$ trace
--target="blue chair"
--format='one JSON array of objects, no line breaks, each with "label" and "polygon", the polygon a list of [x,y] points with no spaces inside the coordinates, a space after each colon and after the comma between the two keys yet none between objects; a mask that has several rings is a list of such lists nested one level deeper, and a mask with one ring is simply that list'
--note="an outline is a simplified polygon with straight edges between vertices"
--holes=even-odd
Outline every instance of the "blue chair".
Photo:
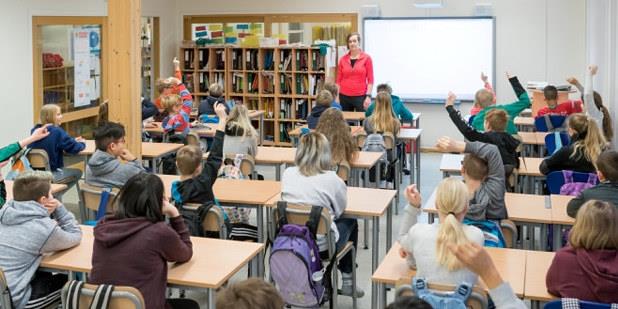
[{"label": "blue chair", "polygon": [[559,131],[564,130],[563,126],[567,116],[555,115],[551,115],[547,114],[547,115],[536,117],[534,122],[535,126],[537,132],[544,132]]},{"label": "blue chair", "polygon": [[[555,171],[548,174],[546,178],[547,186],[549,190],[550,194],[560,194],[560,189],[565,183],[565,177],[563,171]],[[587,183],[590,177],[590,173],[572,172],[573,182],[578,182]]]},{"label": "blue chair", "polygon": [[576,306],[581,309],[605,309],[618,308],[618,304],[607,304],[580,300],[576,299],[566,298],[562,298],[562,299],[549,302],[544,305],[544,309],[562,309],[564,304],[568,303],[569,306],[565,308],[577,308]]},{"label": "blue chair", "polygon": [[548,133],[545,137],[545,146],[547,150],[548,155],[552,155],[559,149],[570,144],[570,140],[568,134],[565,132],[555,132],[551,133]]}]

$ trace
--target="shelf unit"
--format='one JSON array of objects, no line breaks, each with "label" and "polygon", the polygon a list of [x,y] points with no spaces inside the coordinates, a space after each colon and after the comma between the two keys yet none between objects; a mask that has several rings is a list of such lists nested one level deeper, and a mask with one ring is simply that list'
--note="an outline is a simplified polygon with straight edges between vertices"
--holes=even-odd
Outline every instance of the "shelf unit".
[{"label": "shelf unit", "polygon": [[318,92],[321,90],[326,78],[325,68],[326,62],[325,56],[320,55],[319,48],[307,47],[272,47],[250,48],[217,45],[204,47],[186,46],[180,48],[182,77],[185,84],[194,97],[195,108],[207,96],[209,83],[218,82],[223,86],[225,99],[244,104],[251,110],[264,110],[264,145],[292,146],[288,132],[305,123]]}]

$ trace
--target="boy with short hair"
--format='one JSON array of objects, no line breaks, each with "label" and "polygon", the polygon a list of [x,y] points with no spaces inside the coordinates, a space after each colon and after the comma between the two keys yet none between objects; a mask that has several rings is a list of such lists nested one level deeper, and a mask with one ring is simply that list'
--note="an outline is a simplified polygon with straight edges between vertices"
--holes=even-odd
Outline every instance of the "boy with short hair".
[{"label": "boy with short hair", "polygon": [[331,104],[331,107],[333,107],[337,109],[342,110],[342,106],[338,103],[338,94],[339,90],[337,84],[336,84],[332,82],[326,82],[324,85],[324,90],[328,90],[331,94],[333,98],[333,100]]},{"label": "boy with short hair", "polygon": [[215,105],[222,102],[225,107],[226,114],[230,114],[230,110],[225,101],[223,94],[224,89],[222,85],[218,83],[212,83],[209,87],[208,95],[205,99],[201,101],[199,106],[198,113],[200,117],[203,115],[212,115],[216,114],[215,111]]},{"label": "boy with short hair", "polygon": [[174,76],[166,78],[165,79],[161,78],[156,81],[155,86],[160,96],[156,98],[154,104],[159,109],[160,114],[156,115],[155,120],[160,121],[166,116],[164,110],[165,110],[162,103],[162,98],[169,95],[176,94],[180,96],[183,101],[189,101],[192,107],[192,101],[193,99],[191,94],[186,87],[182,82],[182,77],[179,62],[177,58],[173,58],[174,70]]},{"label": "boy with short hair", "polygon": [[56,199],[52,196],[51,189],[52,176],[49,172],[37,171],[27,171],[20,174],[15,180],[13,186],[13,200],[8,201],[0,211],[0,268],[4,271],[14,306],[18,309],[29,307],[43,307],[60,299],[60,291],[67,280],[67,276],[63,274],[52,275],[51,273],[37,272],[43,254],[65,249],[78,245],[81,240],[82,234],[79,226],[73,215]]},{"label": "boy with short hair", "polygon": [[316,105],[312,107],[311,114],[307,117],[307,121],[309,129],[315,129],[318,123],[320,117],[322,113],[326,110],[331,107],[331,103],[333,102],[333,97],[328,90],[321,90],[318,94],[316,101]]},{"label": "boy with short hair", "polygon": [[[404,122],[412,123],[413,119],[413,115],[408,108],[406,108],[404,104],[398,96],[392,94],[392,89],[389,84],[384,83],[377,86],[377,92],[386,92],[390,95],[391,99],[392,106],[393,112],[397,118]],[[374,110],[375,106],[375,101],[370,104],[365,113],[366,118],[367,117],[371,116]]]},{"label": "boy with short hair", "polygon": [[182,101],[180,96],[173,94],[171,95],[162,97],[162,103],[165,109],[168,113],[168,116],[163,119],[162,124],[163,130],[168,133],[179,134],[185,136],[189,133],[190,125],[189,127],[190,119],[190,115],[192,107],[192,101]]},{"label": "boy with short hair", "polygon": [[219,121],[211,148],[205,165],[202,167],[202,152],[199,147],[191,145],[184,146],[177,151],[176,156],[176,163],[180,176],[180,180],[172,183],[172,197],[178,204],[189,203],[198,203],[202,204],[214,201],[214,194],[212,188],[217,178],[217,175],[222,162],[222,152],[226,120],[227,116],[223,102],[215,105],[215,114],[219,117]]},{"label": "boy with short hair", "polygon": [[[85,180],[90,185],[101,187],[110,187],[119,188],[123,186],[129,178],[145,170],[142,165],[137,159],[126,147],[125,136],[125,130],[122,124],[113,122],[106,122],[95,129],[94,134],[96,149],[94,153],[87,162]],[[120,159],[127,162],[122,164]]]},{"label": "boy with short hair", "polygon": [[273,285],[259,278],[250,278],[243,281],[230,285],[217,294],[216,307],[223,309],[279,309],[284,307],[284,302],[277,290]]},{"label": "boy with short hair", "polygon": [[552,85],[548,85],[543,89],[544,97],[547,106],[540,109],[537,113],[537,117],[543,116],[547,114],[554,115],[564,116],[568,116],[574,113],[581,113],[583,109],[582,108],[582,101],[578,100],[569,100],[558,104],[557,100],[558,98],[558,91],[556,87]]},{"label": "boy with short hair", "polygon": [[578,211],[583,205],[585,203],[590,200],[598,200],[610,202],[615,206],[618,207],[618,152],[613,150],[606,150],[599,155],[596,163],[597,169],[597,173],[600,183],[595,186],[582,191],[578,196],[569,201],[567,208],[567,214],[571,217],[575,218]]},{"label": "boy with short hair", "polygon": [[475,99],[472,107],[470,111],[470,115],[474,116],[477,114],[485,107],[496,103],[495,93],[491,84],[488,80],[488,76],[481,72],[481,79],[484,84],[484,88],[479,90],[475,94]]},{"label": "boy with short hair", "polygon": [[508,120],[508,116],[505,110],[499,109],[492,109],[486,115],[484,125],[485,132],[478,131],[468,125],[462,118],[459,112],[455,109],[453,105],[457,97],[451,92],[449,92],[445,105],[450,118],[458,129],[467,140],[472,141],[477,141],[492,144],[497,146],[502,160],[504,164],[505,174],[505,180],[512,174],[513,170],[519,167],[519,154],[516,150],[520,142],[511,135],[505,132]]}]

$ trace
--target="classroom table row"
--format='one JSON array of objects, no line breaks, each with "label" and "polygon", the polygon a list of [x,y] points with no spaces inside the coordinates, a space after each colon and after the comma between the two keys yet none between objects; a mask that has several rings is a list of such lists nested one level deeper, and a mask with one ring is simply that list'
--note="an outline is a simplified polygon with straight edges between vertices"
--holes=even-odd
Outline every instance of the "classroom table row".
[{"label": "classroom table row", "polygon": [[[518,297],[528,299],[532,301],[533,308],[537,306],[540,301],[549,301],[557,298],[547,292],[545,281],[546,274],[556,253],[503,248],[486,248],[503,280],[511,285],[514,292]],[[393,287],[403,279],[409,283],[417,272],[408,266],[406,259],[400,257],[399,253],[400,245],[395,243],[382,260],[379,266],[372,276],[372,286],[376,286],[377,294],[372,294],[372,308],[385,308],[387,300],[386,293],[388,288]],[[487,287],[480,278],[478,285],[486,291]]]}]

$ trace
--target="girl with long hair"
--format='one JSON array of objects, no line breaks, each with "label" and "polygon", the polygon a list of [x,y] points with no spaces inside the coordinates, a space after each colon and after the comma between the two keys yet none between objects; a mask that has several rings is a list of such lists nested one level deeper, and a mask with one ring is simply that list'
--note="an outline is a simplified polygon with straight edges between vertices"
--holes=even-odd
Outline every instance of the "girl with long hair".
[{"label": "girl with long hair", "polygon": [[345,120],[341,111],[335,108],[328,108],[321,116],[315,131],[324,134],[330,144],[332,164],[338,164],[344,162],[351,163],[358,152],[358,148],[352,136],[350,127]]}]

